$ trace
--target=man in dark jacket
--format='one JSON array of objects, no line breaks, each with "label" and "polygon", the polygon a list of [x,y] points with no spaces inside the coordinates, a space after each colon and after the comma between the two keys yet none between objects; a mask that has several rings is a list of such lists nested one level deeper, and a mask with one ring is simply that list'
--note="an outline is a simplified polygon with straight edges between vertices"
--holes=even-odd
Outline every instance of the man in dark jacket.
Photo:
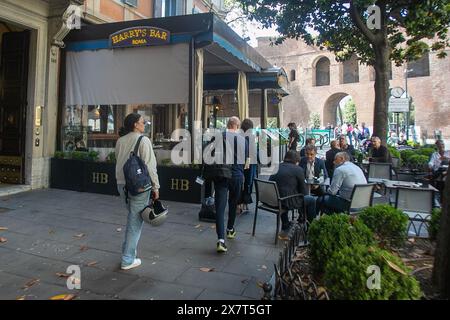
[{"label": "man in dark jacket", "polygon": [[384,163],[391,163],[391,156],[389,151],[386,147],[381,144],[381,140],[380,138],[376,136],[372,136],[372,141],[371,156],[369,160],[369,161],[373,162]]},{"label": "man in dark jacket", "polygon": [[326,152],[326,159],[325,164],[328,174],[329,178],[333,176],[334,168],[334,161],[336,154],[340,152],[339,143],[337,140],[333,140],[332,142],[331,140],[331,149]]},{"label": "man in dark jacket", "polygon": [[[285,154],[284,162],[279,165],[279,168],[277,174],[271,176],[269,180],[277,182],[278,190],[279,188],[280,198],[299,193],[304,195],[306,191],[305,178],[302,168],[298,166],[300,158],[297,152],[290,150]],[[283,201],[283,207],[284,211],[281,215],[282,227],[282,231],[286,233],[289,231],[290,225],[288,215],[288,210],[297,209],[303,209],[303,203],[301,198],[291,198]],[[304,198],[308,219],[310,221],[316,216],[316,199],[312,196],[305,196]]]},{"label": "man in dark jacket", "polygon": [[[300,167],[304,170],[305,178],[308,180],[318,178],[322,175],[323,179],[328,179],[328,173],[326,169],[324,160],[317,157],[317,149],[314,145],[309,145],[305,147],[305,157],[301,158]],[[311,194],[317,196],[322,195],[324,191],[317,185],[311,185]]]}]

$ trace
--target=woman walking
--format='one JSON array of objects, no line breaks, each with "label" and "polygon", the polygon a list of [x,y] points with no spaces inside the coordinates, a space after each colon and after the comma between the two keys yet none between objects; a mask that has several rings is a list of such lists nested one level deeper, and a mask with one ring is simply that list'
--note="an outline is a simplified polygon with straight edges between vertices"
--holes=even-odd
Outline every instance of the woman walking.
[{"label": "woman walking", "polygon": [[[137,246],[142,230],[143,222],[140,212],[149,204],[150,196],[155,200],[159,198],[159,183],[156,166],[156,160],[151,142],[148,137],[143,136],[140,142],[138,150],[138,155],[148,168],[151,181],[151,189],[145,191],[134,196],[128,193],[128,200],[127,204],[128,214],[125,238],[122,248],[122,254],[121,269],[128,270],[137,267],[141,264],[141,260],[137,258]],[[120,131],[120,137],[117,142],[115,150],[116,160],[116,177],[118,190],[122,198],[126,197],[124,192],[125,180],[123,169],[125,163],[134,149],[136,144],[145,131],[145,122],[142,116],[136,113],[131,113],[124,119],[124,126]]]}]

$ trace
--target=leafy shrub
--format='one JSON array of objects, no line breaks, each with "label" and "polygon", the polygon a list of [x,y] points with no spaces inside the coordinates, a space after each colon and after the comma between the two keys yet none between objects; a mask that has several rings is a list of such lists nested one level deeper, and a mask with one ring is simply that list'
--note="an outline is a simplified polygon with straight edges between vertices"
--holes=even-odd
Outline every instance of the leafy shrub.
[{"label": "leafy shrub", "polygon": [[430,237],[431,240],[435,240],[437,239],[437,235],[440,228],[440,223],[442,212],[440,208],[434,208],[432,212],[431,219],[428,230]]},{"label": "leafy shrub", "polygon": [[326,264],[334,252],[348,246],[359,244],[370,245],[374,243],[374,238],[373,234],[367,226],[358,219],[353,219],[345,214],[336,214],[334,215],[324,216],[312,223],[308,232],[308,239],[310,243],[309,250],[313,269],[315,273],[319,273],[323,272]]},{"label": "leafy shrub", "polygon": [[399,151],[394,147],[388,147],[388,149],[392,157],[398,158],[401,159],[401,156],[400,151]]},{"label": "leafy shrub", "polygon": [[89,159],[89,155],[88,152],[80,151],[73,151],[71,154],[71,158],[75,160],[87,160]]},{"label": "leafy shrub", "polygon": [[433,148],[421,148],[417,150],[417,154],[425,156],[428,158],[427,161],[435,151],[435,149]]},{"label": "leafy shrub", "polygon": [[[352,247],[346,247],[334,253],[328,262],[325,269],[324,283],[332,299],[357,300],[393,300],[420,299],[422,295],[418,281],[413,276],[409,275],[410,270],[404,265],[402,261],[385,250],[361,245],[356,245]],[[367,284],[372,284],[370,276],[374,274],[372,270],[368,269],[371,265],[379,267],[380,273],[380,288],[369,289]]]},{"label": "leafy shrub", "polygon": [[88,160],[93,161],[98,161],[99,157],[99,152],[95,151],[89,151],[87,157]]},{"label": "leafy shrub", "polygon": [[401,246],[406,239],[407,233],[408,217],[402,211],[385,204],[386,205],[378,205],[364,209],[358,216],[358,217],[374,234],[381,247]]},{"label": "leafy shrub", "polygon": [[106,160],[106,162],[111,163],[116,163],[116,159],[115,152],[111,152],[107,155]]},{"label": "leafy shrub", "polygon": [[54,156],[54,158],[59,159],[64,159],[64,152],[60,151],[55,151]]},{"label": "leafy shrub", "polygon": [[416,155],[416,152],[414,150],[406,149],[407,150],[403,150],[400,152],[402,161],[405,163],[408,163],[410,157]]},{"label": "leafy shrub", "polygon": [[420,155],[416,154],[417,155],[412,155],[409,159],[408,163],[413,166],[415,166],[419,167],[424,166],[428,163],[429,157],[428,157],[424,155]]}]

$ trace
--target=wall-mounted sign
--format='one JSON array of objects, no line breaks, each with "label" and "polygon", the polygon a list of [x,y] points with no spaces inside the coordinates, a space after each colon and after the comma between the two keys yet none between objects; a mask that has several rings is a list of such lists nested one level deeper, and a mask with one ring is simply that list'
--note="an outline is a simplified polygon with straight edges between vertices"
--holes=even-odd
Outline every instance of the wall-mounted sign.
[{"label": "wall-mounted sign", "polygon": [[111,48],[137,47],[144,46],[150,46],[168,44],[170,41],[170,32],[166,30],[160,28],[152,27],[143,26],[139,27],[134,27],[121,30],[109,36],[109,43]]}]

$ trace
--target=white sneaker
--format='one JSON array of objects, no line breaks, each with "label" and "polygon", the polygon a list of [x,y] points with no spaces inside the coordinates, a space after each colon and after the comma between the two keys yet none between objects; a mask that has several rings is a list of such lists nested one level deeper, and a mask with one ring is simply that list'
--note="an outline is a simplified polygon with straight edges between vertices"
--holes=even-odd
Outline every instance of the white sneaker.
[{"label": "white sneaker", "polygon": [[135,258],[137,259],[134,259],[133,263],[127,266],[121,266],[121,269],[124,270],[128,270],[134,268],[135,268],[141,265],[141,259]]}]

